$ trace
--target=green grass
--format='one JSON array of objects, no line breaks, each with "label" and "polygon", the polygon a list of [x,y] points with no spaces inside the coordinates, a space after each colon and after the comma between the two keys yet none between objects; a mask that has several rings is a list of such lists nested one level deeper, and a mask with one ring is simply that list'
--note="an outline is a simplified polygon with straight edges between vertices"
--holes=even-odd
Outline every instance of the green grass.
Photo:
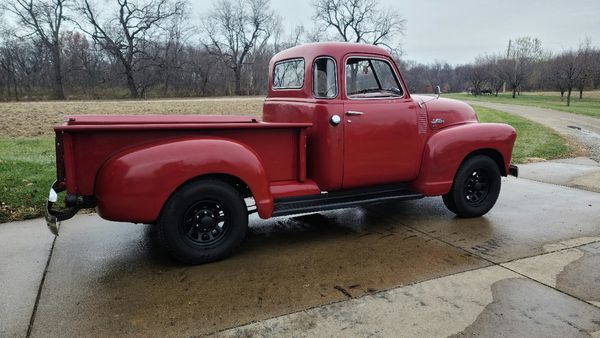
[{"label": "green grass", "polygon": [[511,93],[500,93],[497,97],[492,95],[478,96],[474,96],[463,93],[448,94],[443,96],[463,100],[491,102],[531,106],[552,109],[572,113],[586,115],[600,118],[600,95],[596,92],[584,92],[583,100],[578,98],[578,93],[573,93],[571,99],[571,106],[566,106],[566,95],[564,101],[560,101],[560,93],[522,93],[513,100]]},{"label": "green grass", "polygon": [[552,130],[542,125],[518,116],[479,106],[473,106],[481,122],[493,122],[509,124],[515,128],[517,132],[517,139],[513,150],[512,161],[516,163],[523,163],[531,161],[533,159],[554,159],[567,157],[575,151],[564,138]]},{"label": "green grass", "polygon": [[[0,223],[42,216],[49,188],[55,177],[54,144],[52,138],[0,138]],[[478,116],[482,122],[499,122],[511,124],[517,130],[518,136],[513,155],[513,161],[518,163],[528,162],[531,158],[540,158],[549,159],[565,157],[571,154],[571,148],[564,138],[549,129],[526,119],[491,109],[475,106]]]},{"label": "green grass", "polygon": [[41,216],[43,212],[48,190],[56,175],[55,170],[53,140],[49,138],[1,138],[0,143],[0,223],[5,222]]}]

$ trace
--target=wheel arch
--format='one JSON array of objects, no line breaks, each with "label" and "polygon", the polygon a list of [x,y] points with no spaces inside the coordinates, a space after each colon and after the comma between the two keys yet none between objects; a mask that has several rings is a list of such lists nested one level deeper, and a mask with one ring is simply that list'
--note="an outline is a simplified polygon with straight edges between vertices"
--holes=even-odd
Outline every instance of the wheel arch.
[{"label": "wheel arch", "polygon": [[219,181],[228,185],[238,192],[238,193],[242,199],[250,197],[254,198],[251,190],[245,182],[240,178],[236,176],[230,174],[216,173],[211,174],[206,174],[200,175],[193,177],[182,183],[172,191],[168,197],[163,205],[159,214],[159,219],[164,211],[166,205],[169,200],[186,186],[196,184],[201,182],[207,180]]},{"label": "wheel arch", "polygon": [[259,157],[253,150],[244,144],[233,140],[221,138],[183,138],[142,146],[127,150],[112,157],[100,169],[96,179],[95,192],[100,216],[108,220],[152,223],[157,220],[167,200],[182,186],[198,179],[210,177],[221,180],[231,185],[244,197],[251,195],[255,200],[259,214],[264,218],[269,217],[272,211],[272,198],[267,175]]},{"label": "wheel arch", "polygon": [[502,175],[506,176],[516,136],[516,132],[513,127],[505,124],[487,123],[469,123],[461,125],[445,128],[434,134],[429,138],[424,148],[419,175],[411,184],[413,190],[427,196],[433,196],[444,195],[450,190],[457,172],[464,161],[473,156],[481,154],[488,156],[497,164]]},{"label": "wheel arch", "polygon": [[502,155],[498,150],[491,148],[484,148],[478,149],[473,151],[466,156],[455,171],[455,176],[461,166],[469,159],[476,156],[481,155],[489,157],[496,163],[502,176],[507,176],[507,173],[504,159]]}]

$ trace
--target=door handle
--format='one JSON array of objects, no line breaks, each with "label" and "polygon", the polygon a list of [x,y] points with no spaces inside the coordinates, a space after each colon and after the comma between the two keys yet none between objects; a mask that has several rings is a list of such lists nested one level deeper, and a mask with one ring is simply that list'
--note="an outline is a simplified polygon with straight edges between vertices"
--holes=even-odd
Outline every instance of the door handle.
[{"label": "door handle", "polygon": [[354,111],[346,111],[345,114],[348,115],[364,115],[364,112]]}]

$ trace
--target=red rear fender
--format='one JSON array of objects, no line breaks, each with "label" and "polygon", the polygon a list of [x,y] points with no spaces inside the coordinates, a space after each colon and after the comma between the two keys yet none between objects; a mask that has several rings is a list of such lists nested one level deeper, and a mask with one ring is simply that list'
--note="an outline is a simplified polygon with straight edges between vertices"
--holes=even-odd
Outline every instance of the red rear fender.
[{"label": "red rear fender", "polygon": [[256,202],[259,215],[264,218],[270,217],[273,205],[267,176],[259,158],[253,150],[238,141],[220,138],[204,138],[200,139],[182,138],[131,148],[110,158],[101,168],[96,179],[95,190],[99,214],[105,219],[123,221],[145,222],[150,223],[156,221],[164,204],[177,188],[191,179],[210,174],[223,174],[233,176],[244,182],[250,189]]}]

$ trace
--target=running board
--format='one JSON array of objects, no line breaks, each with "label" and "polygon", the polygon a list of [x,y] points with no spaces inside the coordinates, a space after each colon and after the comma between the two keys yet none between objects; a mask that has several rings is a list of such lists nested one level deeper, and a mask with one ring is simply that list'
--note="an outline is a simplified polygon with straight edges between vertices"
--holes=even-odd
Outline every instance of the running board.
[{"label": "running board", "polygon": [[355,189],[339,192],[326,193],[322,194],[296,197],[287,197],[274,200],[274,209],[272,217],[328,210],[353,207],[371,203],[393,200],[406,200],[423,198],[424,196],[408,190],[405,185],[397,185],[372,188]]}]

